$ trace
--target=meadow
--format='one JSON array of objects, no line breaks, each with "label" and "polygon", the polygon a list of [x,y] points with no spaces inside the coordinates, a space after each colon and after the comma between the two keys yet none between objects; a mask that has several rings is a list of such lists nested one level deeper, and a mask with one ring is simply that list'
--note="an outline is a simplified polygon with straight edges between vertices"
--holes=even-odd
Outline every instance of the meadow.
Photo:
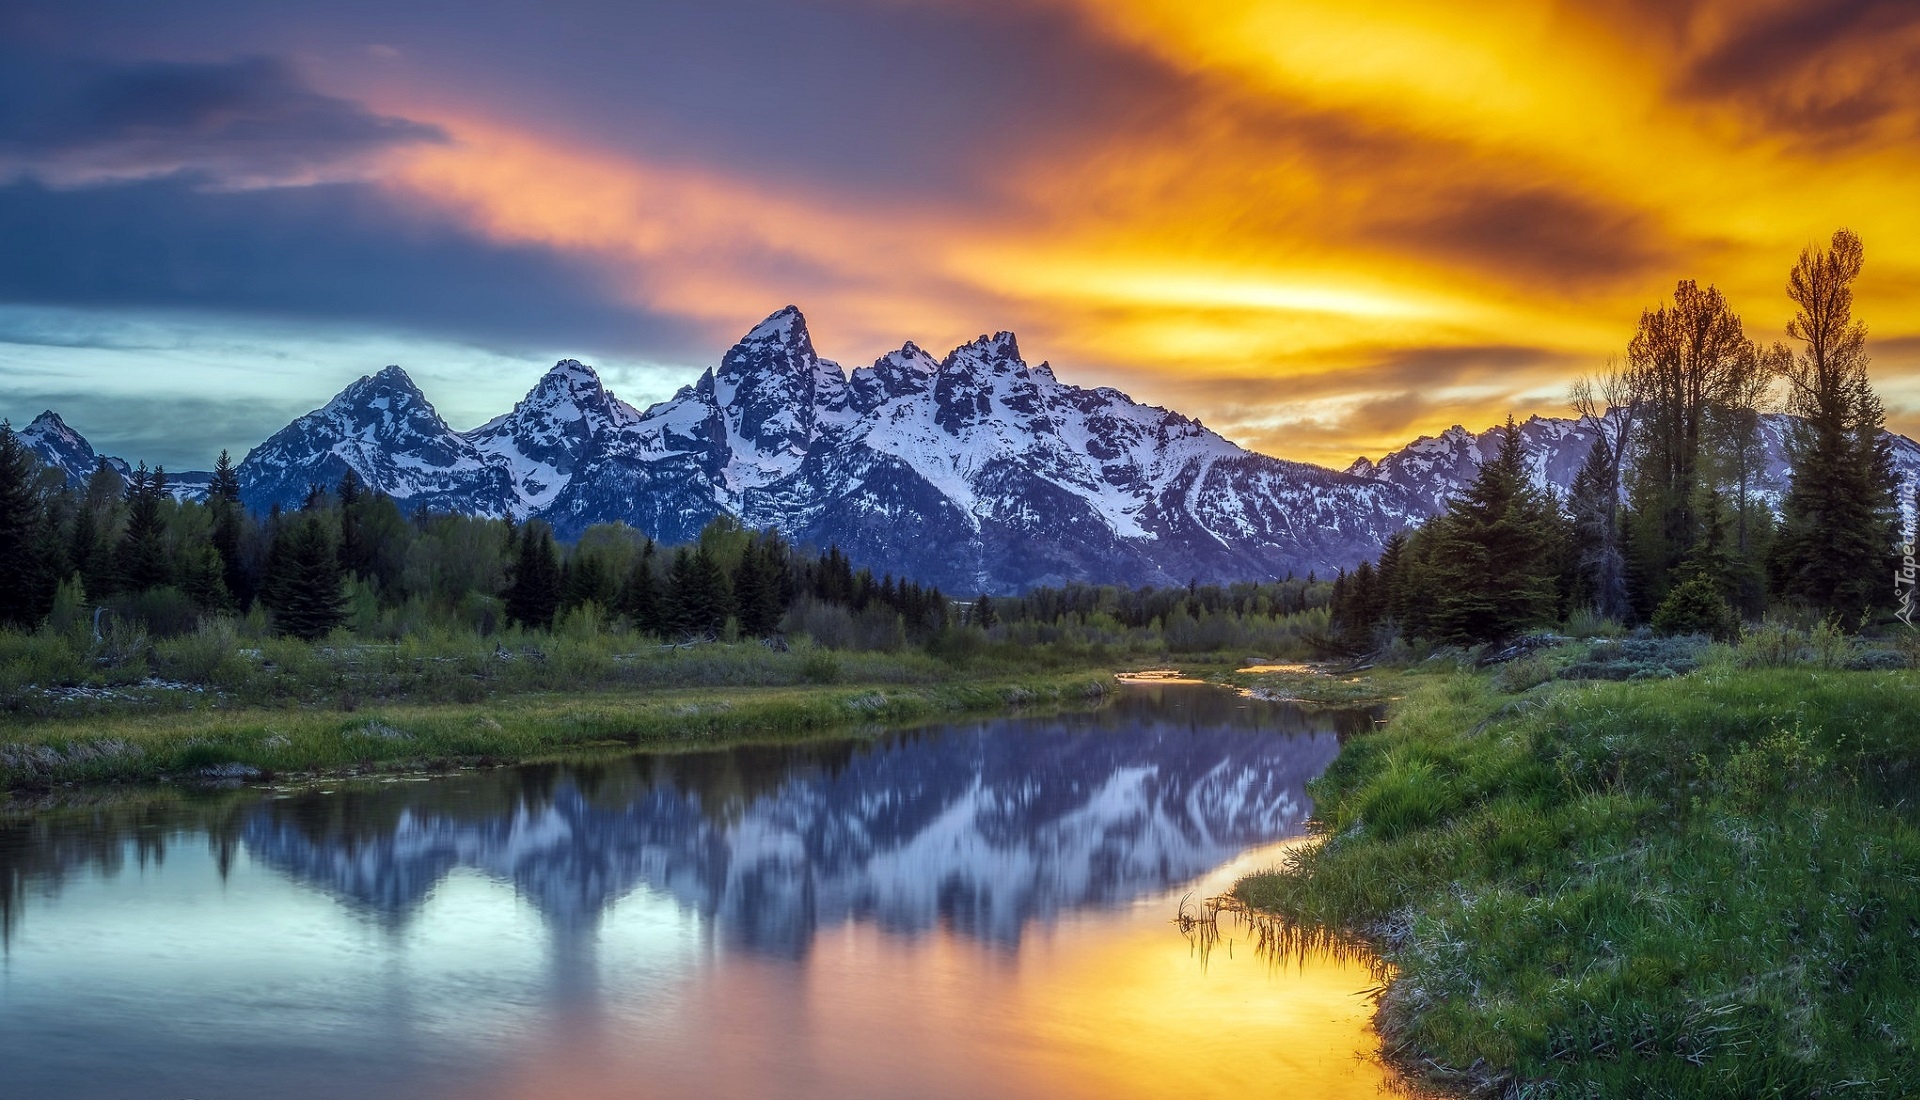
[{"label": "meadow", "polygon": [[1390,969],[1376,1018],[1390,1057],[1419,1078],[1470,1095],[1583,1097],[1895,1095],[1920,1074],[1920,673],[1891,666],[1903,648],[1859,643],[1839,632],[1768,626],[1735,645],[1643,638],[1568,645],[1487,671],[1442,659],[1393,674],[1398,700],[1383,731],[1352,741],[1314,789],[1319,840],[1285,866],[1241,880],[1235,896],[1306,938],[1359,937]]}]

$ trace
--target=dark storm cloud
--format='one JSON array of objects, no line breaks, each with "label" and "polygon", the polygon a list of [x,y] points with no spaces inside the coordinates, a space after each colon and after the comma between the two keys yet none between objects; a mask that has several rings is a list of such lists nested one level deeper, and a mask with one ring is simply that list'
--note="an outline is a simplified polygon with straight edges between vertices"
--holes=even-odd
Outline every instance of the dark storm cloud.
[{"label": "dark storm cloud", "polygon": [[34,35],[49,48],[142,52],[277,52],[296,40],[304,51],[356,58],[371,77],[401,65],[414,77],[457,89],[464,108],[654,158],[694,160],[750,174],[870,194],[935,195],[978,194],[1016,163],[1070,157],[1084,140],[1147,124],[1185,99],[1186,76],[1096,33],[1065,5],[829,0],[719,0],[672,4],[564,0],[534,6],[513,0],[398,5],[384,0],[337,0],[322,13],[240,0],[200,0],[162,5],[124,0],[48,4],[25,0],[36,11]]},{"label": "dark storm cloud", "polygon": [[216,193],[199,190],[189,180],[176,178],[63,191],[22,180],[0,190],[0,301],[91,307],[169,307],[393,324],[407,329],[505,341],[556,342],[583,348],[691,349],[702,345],[684,326],[611,298],[604,274],[545,250],[482,242],[418,209],[395,203],[366,184],[340,184]]},{"label": "dark storm cloud", "polygon": [[1920,84],[1920,44],[1913,33],[1920,28],[1920,7],[1911,0],[1814,0],[1765,11],[1750,11],[1734,6],[1727,21],[1732,28],[1689,56],[1675,86],[1684,97],[1726,101],[1751,114],[1768,128],[1790,132],[1820,144],[1839,144],[1873,135],[1876,123],[1909,111]]},{"label": "dark storm cloud", "polygon": [[214,63],[144,61],[120,64],[91,60],[45,60],[0,53],[0,175],[29,176],[60,186],[184,174],[212,186],[239,187],[305,182],[349,172],[366,156],[400,145],[445,140],[438,127],[374,114],[358,103],[314,92],[282,59],[257,57]]},{"label": "dark storm cloud", "polygon": [[1668,237],[1651,216],[1636,208],[1564,190],[1540,186],[1517,190],[1487,187],[1437,195],[1433,206],[1418,208],[1419,212],[1374,223],[1367,236],[1376,243],[1487,271],[1511,281],[1569,286],[1605,282],[1672,265],[1674,261]]}]

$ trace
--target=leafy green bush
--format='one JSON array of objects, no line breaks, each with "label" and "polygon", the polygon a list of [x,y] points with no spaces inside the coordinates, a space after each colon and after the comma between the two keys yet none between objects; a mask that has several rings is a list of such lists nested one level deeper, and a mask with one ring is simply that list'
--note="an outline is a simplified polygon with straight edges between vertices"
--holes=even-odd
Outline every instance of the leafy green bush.
[{"label": "leafy green bush", "polygon": [[830,684],[838,682],[842,675],[841,665],[837,657],[831,651],[815,648],[808,651],[804,656],[801,667],[801,677],[809,683],[822,684]]},{"label": "leafy green bush", "polygon": [[1665,636],[1688,635],[1703,635],[1719,641],[1734,641],[1741,631],[1738,617],[1711,579],[1705,576],[1695,576],[1674,587],[1653,614],[1652,624],[1657,632]]}]

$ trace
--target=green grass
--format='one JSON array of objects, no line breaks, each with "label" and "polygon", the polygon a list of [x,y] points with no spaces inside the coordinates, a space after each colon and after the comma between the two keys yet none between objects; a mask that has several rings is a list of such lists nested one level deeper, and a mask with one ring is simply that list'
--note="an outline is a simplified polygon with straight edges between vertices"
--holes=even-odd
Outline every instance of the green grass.
[{"label": "green grass", "polygon": [[1241,880],[1240,898],[1301,928],[1359,934],[1394,968],[1378,1014],[1389,1055],[1442,1084],[1486,1095],[1613,1097],[1898,1096],[1920,1081],[1920,674],[1741,668],[1724,661],[1679,678],[1627,683],[1545,683],[1508,695],[1487,674],[1416,675],[1385,732],[1353,740],[1314,790],[1324,843],[1302,851],[1292,865]]},{"label": "green grass", "polygon": [[13,719],[0,728],[0,788],[35,790],[61,784],[143,781],[170,776],[194,776],[232,766],[273,774],[338,774],[520,761],[571,748],[598,745],[700,745],[723,741],[791,737],[863,725],[900,723],[944,713],[1085,702],[1104,694],[1111,677],[1082,672],[978,675],[916,686],[885,683],[678,689],[633,689],[559,694],[523,693],[468,703],[391,702],[346,712],[335,709],[247,707],[152,712],[130,707],[88,718]]}]

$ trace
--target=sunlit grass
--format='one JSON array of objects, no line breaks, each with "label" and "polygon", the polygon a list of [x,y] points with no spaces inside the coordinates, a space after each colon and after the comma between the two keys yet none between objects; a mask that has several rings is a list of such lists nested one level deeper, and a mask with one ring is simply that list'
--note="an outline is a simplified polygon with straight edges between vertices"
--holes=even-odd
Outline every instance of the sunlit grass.
[{"label": "sunlit grass", "polygon": [[1352,742],[1314,790],[1325,844],[1299,849],[1290,866],[1240,882],[1238,897],[1305,926],[1356,931],[1373,942],[1399,975],[1382,1001],[1380,1023],[1390,1051],[1453,1084],[1494,1093],[1594,1096],[1892,1095],[1920,1073],[1920,835],[1913,798],[1920,766],[1920,675],[1795,669],[1741,670],[1723,665],[1677,679],[1617,684],[1539,686],[1517,696],[1500,692],[1484,674],[1421,678],[1384,733]]}]

